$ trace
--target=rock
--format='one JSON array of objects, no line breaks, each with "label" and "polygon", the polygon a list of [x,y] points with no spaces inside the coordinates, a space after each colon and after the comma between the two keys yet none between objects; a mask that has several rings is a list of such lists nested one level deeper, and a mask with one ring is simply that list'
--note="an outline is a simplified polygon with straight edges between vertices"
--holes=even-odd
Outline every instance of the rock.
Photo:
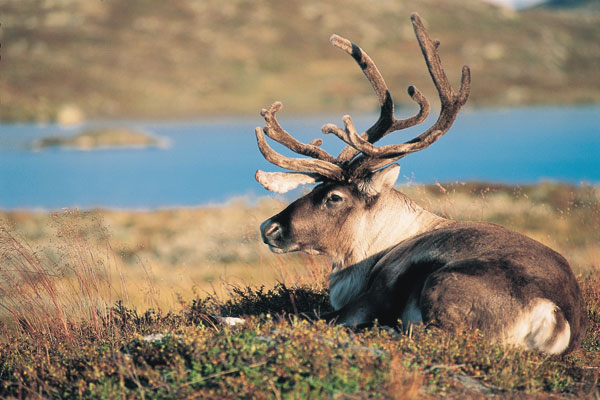
[{"label": "rock", "polygon": [[82,123],[85,119],[83,111],[78,107],[72,104],[65,104],[58,109],[57,116],[57,122],[61,125],[73,125]]}]

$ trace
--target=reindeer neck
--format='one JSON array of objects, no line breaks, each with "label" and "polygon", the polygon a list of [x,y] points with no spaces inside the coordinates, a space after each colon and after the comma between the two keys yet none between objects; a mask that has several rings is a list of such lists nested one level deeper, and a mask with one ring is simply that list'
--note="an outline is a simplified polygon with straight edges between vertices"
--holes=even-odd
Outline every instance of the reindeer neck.
[{"label": "reindeer neck", "polygon": [[[373,214],[366,214],[363,223],[364,229],[363,234],[356,238],[353,244],[344,255],[333,259],[333,272],[359,265],[361,269],[369,270],[379,259],[379,255],[385,253],[391,248],[408,239],[452,222],[424,209],[400,192],[393,190]],[[369,242],[365,242],[365,238],[371,238]]]}]

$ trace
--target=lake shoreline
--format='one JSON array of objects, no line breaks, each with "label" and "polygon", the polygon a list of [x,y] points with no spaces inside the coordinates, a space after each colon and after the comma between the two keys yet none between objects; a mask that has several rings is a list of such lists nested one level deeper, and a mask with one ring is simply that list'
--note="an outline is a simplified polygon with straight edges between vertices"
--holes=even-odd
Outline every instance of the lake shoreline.
[{"label": "lake shoreline", "polygon": [[[261,195],[256,194],[250,195],[235,195],[223,201],[218,201],[196,204],[165,205],[153,207],[133,207],[94,205],[87,207],[82,207],[77,205],[50,207],[22,207],[8,208],[0,206],[0,213],[33,213],[46,214],[69,211],[88,212],[116,212],[138,214],[168,212],[182,210],[187,210],[191,211],[200,210],[221,209],[233,206],[254,207],[263,202],[278,202],[282,204],[290,203],[303,194],[308,192],[309,188],[295,190],[284,195],[269,193]],[[446,182],[424,183],[414,182],[396,185],[395,189],[405,194],[410,194],[421,191],[431,192],[440,191],[455,191],[485,192],[504,192],[509,193],[520,192],[551,187],[556,191],[572,192],[573,191],[588,190],[600,193],[600,183],[590,183],[584,182],[576,183],[548,180],[543,180],[538,182],[524,183],[469,181],[471,182]]]},{"label": "lake shoreline", "polygon": [[[252,118],[215,119],[191,121],[114,121],[90,122],[74,127],[30,124],[2,125],[0,137],[0,187],[8,189],[0,191],[0,209],[55,209],[65,207],[90,208],[100,206],[109,208],[148,209],[175,207],[192,207],[224,203],[238,197],[256,198],[268,194],[254,179],[255,170],[278,171],[262,157],[256,145],[254,129],[264,123],[259,116]],[[451,130],[426,151],[413,154],[400,160],[401,169],[398,184],[430,184],[450,182],[488,182],[492,184],[535,184],[545,181],[595,185],[600,183],[600,107],[570,108],[494,109],[470,110],[460,115]],[[110,148],[99,151],[67,151],[57,148],[49,148],[39,152],[30,151],[29,146],[31,142],[49,135],[68,137],[78,132],[96,129],[126,129],[143,132],[169,141],[169,148]],[[324,123],[341,123],[341,117],[328,115],[310,116],[291,116],[282,112],[279,118],[282,126],[302,142],[307,143],[319,137],[324,139],[322,148],[331,154],[337,154],[343,146],[339,139],[320,133]],[[434,123],[436,118],[434,114],[421,125],[382,138],[380,145],[398,143],[416,136]],[[358,130],[364,130],[374,122],[375,115],[358,115],[352,118]],[[285,155],[297,156],[275,144],[273,148]],[[291,196],[310,188],[304,187]]]}]

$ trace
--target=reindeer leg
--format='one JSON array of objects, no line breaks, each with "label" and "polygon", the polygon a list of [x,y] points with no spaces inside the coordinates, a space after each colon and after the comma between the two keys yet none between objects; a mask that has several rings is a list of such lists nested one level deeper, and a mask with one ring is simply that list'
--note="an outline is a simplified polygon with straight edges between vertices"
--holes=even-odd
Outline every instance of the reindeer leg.
[{"label": "reindeer leg", "polygon": [[340,309],[322,316],[322,318],[350,328],[361,328],[371,326],[376,318],[375,311],[377,308],[366,294],[361,295]]}]

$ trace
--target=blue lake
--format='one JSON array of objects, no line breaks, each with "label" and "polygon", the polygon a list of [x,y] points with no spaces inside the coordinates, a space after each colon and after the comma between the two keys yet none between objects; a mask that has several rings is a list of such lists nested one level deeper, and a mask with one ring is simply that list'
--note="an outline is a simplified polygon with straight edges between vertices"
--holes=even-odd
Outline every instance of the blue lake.
[{"label": "blue lake", "polygon": [[[254,128],[263,124],[262,118],[253,118],[185,121],[94,121],[71,129],[53,125],[23,124],[0,124],[0,209],[14,209],[80,207],[148,208],[201,205],[219,203],[238,196],[256,197],[269,194],[254,179],[255,169],[278,170],[262,158],[256,146]],[[400,161],[402,168],[399,183],[410,181],[419,183],[481,181],[523,184],[551,180],[575,183],[600,183],[600,106],[567,108],[534,108],[479,110],[464,110],[450,131],[427,150],[410,155]],[[151,133],[169,139],[171,146],[166,149],[112,149],[89,151],[50,149],[36,152],[28,150],[30,143],[37,138],[52,135],[71,135],[93,127],[124,127]],[[284,128],[304,143],[322,135],[319,128],[324,124],[332,122],[341,125],[341,116],[293,117],[282,112],[279,119]],[[404,142],[420,133],[434,122],[433,116],[419,127],[391,134],[380,142],[386,144]],[[335,154],[343,147],[337,138],[326,136],[323,148]],[[358,129],[364,130],[377,118],[374,114],[354,117]],[[414,110],[399,110],[397,116],[410,115]],[[277,145],[272,146],[285,154],[292,155]]]}]

